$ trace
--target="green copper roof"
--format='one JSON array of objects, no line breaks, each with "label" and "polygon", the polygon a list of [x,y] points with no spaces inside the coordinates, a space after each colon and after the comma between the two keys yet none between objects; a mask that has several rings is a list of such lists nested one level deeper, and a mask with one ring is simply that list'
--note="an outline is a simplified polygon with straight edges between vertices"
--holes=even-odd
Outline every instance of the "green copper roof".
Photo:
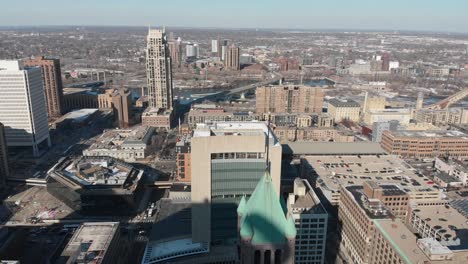
[{"label": "green copper roof", "polygon": [[245,204],[239,203],[238,212],[240,211],[241,221],[240,234],[242,238],[252,238],[252,244],[281,244],[285,242],[287,237],[295,237],[296,231],[293,221],[286,219],[285,212],[275,188],[270,175],[267,171],[257,185],[252,195]]},{"label": "green copper roof", "polygon": [[239,215],[243,215],[243,214],[245,210],[246,204],[246,200],[244,195],[243,197],[242,197],[237,209],[237,214]]}]

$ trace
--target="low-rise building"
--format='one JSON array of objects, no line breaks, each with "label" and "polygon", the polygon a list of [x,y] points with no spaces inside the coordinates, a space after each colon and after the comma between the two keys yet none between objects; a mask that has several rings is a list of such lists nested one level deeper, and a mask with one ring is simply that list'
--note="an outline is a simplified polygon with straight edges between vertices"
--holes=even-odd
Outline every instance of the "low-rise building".
[{"label": "low-rise building", "polygon": [[142,124],[143,126],[159,128],[164,128],[168,129],[172,127],[173,119],[173,111],[160,108],[148,107],[143,113],[141,119],[142,117]]},{"label": "low-rise building", "polygon": [[446,155],[446,156],[462,160],[468,159],[468,135],[462,132],[454,130],[445,131],[441,130],[436,131],[384,131],[382,138],[381,145],[389,154],[398,155],[404,158],[434,158],[440,155]]},{"label": "low-rise building", "polygon": [[364,113],[364,121],[365,123],[370,125],[374,123],[375,122],[381,122],[397,120],[401,125],[409,124],[411,117],[411,113],[410,109],[381,109],[379,110],[369,110]]},{"label": "low-rise building", "polygon": [[434,167],[439,171],[444,172],[453,177],[457,179],[465,185],[465,186],[468,185],[468,164],[462,162],[458,160],[454,159],[444,158],[438,157],[435,159],[435,163]]},{"label": "low-rise building", "polygon": [[333,118],[335,122],[340,122],[345,120],[349,120],[354,122],[358,122],[360,118],[360,108],[361,108],[360,104],[356,102],[351,100],[345,101],[341,101],[337,99],[331,99],[328,103],[328,114]]},{"label": "low-rise building", "polygon": [[187,116],[188,123],[191,128],[195,128],[197,124],[201,123],[212,124],[210,123],[220,122],[237,121],[242,122],[246,121],[261,120],[262,115],[251,112],[228,112],[224,111],[224,109],[220,107],[215,107],[217,108],[201,109],[200,108],[196,109],[192,108]]},{"label": "low-rise building", "polygon": [[68,112],[74,110],[86,108],[99,108],[98,93],[90,89],[82,88],[63,88],[63,106],[64,112]]},{"label": "low-rise building", "polygon": [[98,264],[125,263],[120,246],[121,244],[119,225],[119,222],[85,222],[77,229],[59,257],[56,263],[89,263]]},{"label": "low-rise building", "polygon": [[59,160],[57,164],[48,171],[47,184],[47,191],[56,198],[61,201],[74,210],[84,214],[129,214],[138,210],[142,192],[141,191],[140,181],[143,177],[144,171],[136,168],[131,165],[109,157],[67,157]]},{"label": "low-rise building", "polygon": [[414,170],[402,160],[393,155],[362,155],[358,154],[352,155],[332,155],[328,156],[324,155],[313,155],[304,156],[301,160],[301,176],[309,180],[309,182],[319,190],[317,193],[322,200],[332,206],[338,206],[340,198],[340,186],[362,185],[367,181],[373,181],[380,185],[398,185],[398,188],[408,194],[409,200],[429,200],[440,199],[440,194],[439,190],[434,188],[432,184],[415,174]]},{"label": "low-rise building", "polygon": [[464,124],[468,123],[468,109],[462,108],[449,108],[445,109],[423,109],[417,110],[416,115],[416,120],[419,122],[431,123],[438,126],[442,125],[457,124]]},{"label": "low-rise building", "polygon": [[284,142],[289,141],[307,141],[330,142],[354,142],[354,135],[343,132],[333,128],[324,128],[310,127],[302,128],[287,126],[280,127],[275,127],[274,131],[280,141]]},{"label": "low-rise building", "polygon": [[132,162],[146,158],[148,154],[147,147],[151,142],[151,138],[155,130],[153,127],[147,127],[139,126],[141,127],[130,129],[117,129],[105,131],[89,148],[83,151],[83,155],[93,157],[91,156],[100,157],[105,156],[123,160],[127,162]]}]

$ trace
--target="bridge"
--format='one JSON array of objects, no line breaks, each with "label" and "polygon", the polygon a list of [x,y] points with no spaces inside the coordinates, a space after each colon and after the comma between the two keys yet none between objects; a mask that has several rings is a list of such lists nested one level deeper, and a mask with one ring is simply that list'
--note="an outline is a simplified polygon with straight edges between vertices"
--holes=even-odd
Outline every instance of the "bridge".
[{"label": "bridge", "polygon": [[278,73],[272,73],[272,78],[267,80],[244,86],[232,89],[233,90],[228,91],[226,95],[230,95],[242,93],[246,91],[254,89],[260,86],[264,86],[266,85],[273,84],[280,81],[282,79],[282,75],[281,75]]},{"label": "bridge", "polygon": [[435,109],[433,110],[439,109],[439,110],[448,108],[450,105],[454,104],[468,96],[468,88],[465,88],[465,89],[450,96],[436,103],[423,107],[426,109]]}]

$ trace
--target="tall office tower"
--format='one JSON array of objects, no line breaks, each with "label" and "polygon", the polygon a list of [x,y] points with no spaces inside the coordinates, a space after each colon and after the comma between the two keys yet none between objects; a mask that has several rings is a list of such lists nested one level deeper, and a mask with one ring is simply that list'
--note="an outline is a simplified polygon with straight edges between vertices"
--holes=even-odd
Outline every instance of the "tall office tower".
[{"label": "tall office tower", "polygon": [[225,61],[226,59],[228,47],[228,42],[227,40],[223,40],[221,46],[221,50],[219,50],[220,54],[219,54],[222,61]]},{"label": "tall office tower", "polygon": [[131,115],[132,99],[131,92],[127,89],[121,89],[114,92],[112,96],[112,106],[114,113],[115,118],[117,123],[120,128],[128,128],[131,122]]},{"label": "tall office tower", "polygon": [[211,51],[212,53],[216,53],[217,55],[218,51],[218,40],[212,40],[211,45]]},{"label": "tall office tower", "polygon": [[236,240],[237,236],[236,208],[242,197],[251,195],[257,184],[265,172],[267,155],[265,144],[269,144],[269,158],[271,166],[271,179],[276,193],[280,193],[281,155],[281,146],[277,138],[264,122],[220,122],[212,125],[199,124],[194,131],[191,143],[191,166],[192,188],[192,226],[193,240],[199,242],[221,242],[229,240]]},{"label": "tall office tower", "polygon": [[42,71],[40,67],[24,68],[19,61],[0,61],[0,121],[5,127],[5,134],[8,147],[32,146],[34,156],[39,156],[39,144],[46,141],[50,147],[50,142],[47,113],[46,102],[44,93]]},{"label": "tall office tower", "polygon": [[167,109],[172,109],[173,105],[173,93],[172,72],[172,68],[166,36],[164,28],[161,30],[157,29],[149,29],[147,37],[146,65],[148,97],[149,105],[151,107]]},{"label": "tall office tower", "polygon": [[384,53],[382,56],[382,71],[389,71],[390,69],[390,54],[388,53]]},{"label": "tall office tower", "polygon": [[53,118],[60,117],[63,113],[63,89],[61,75],[60,60],[53,58],[46,58],[43,56],[39,56],[32,59],[26,60],[24,61],[24,65],[28,67],[33,67],[37,66],[42,68],[43,77],[44,83],[45,97],[46,95],[47,110],[49,118]]},{"label": "tall office tower", "polygon": [[5,184],[6,179],[9,175],[8,156],[7,145],[5,134],[5,130],[4,126],[1,122],[0,125],[0,189],[2,189],[5,185]]},{"label": "tall office tower", "polygon": [[257,113],[322,113],[324,93],[321,87],[314,87],[302,85],[270,85],[256,88],[256,109]]},{"label": "tall office tower", "polygon": [[423,104],[424,96],[422,92],[419,92],[417,97],[416,106],[416,110],[419,110],[423,108]]},{"label": "tall office tower", "polygon": [[168,44],[169,52],[170,50],[170,57],[173,64],[177,66],[180,66],[182,61],[182,46],[180,38],[179,39],[170,41]]},{"label": "tall office tower", "polygon": [[225,64],[227,69],[234,70],[240,70],[240,48],[235,46],[234,43],[228,50]]},{"label": "tall office tower", "polygon": [[250,198],[246,201],[245,197],[242,198],[237,208],[238,222],[238,229],[240,241],[240,262],[244,264],[269,264],[276,263],[289,264],[298,263],[294,261],[295,251],[295,241],[297,233],[293,218],[288,212],[285,212],[271,177],[267,170],[264,175],[260,180],[257,185]]},{"label": "tall office tower", "polygon": [[328,214],[318,197],[314,192],[308,180],[298,178],[294,180],[294,192],[289,194],[287,202],[288,211],[292,216],[294,220],[297,233],[295,243],[295,259],[294,263],[299,264],[319,264],[324,263],[327,230]]}]

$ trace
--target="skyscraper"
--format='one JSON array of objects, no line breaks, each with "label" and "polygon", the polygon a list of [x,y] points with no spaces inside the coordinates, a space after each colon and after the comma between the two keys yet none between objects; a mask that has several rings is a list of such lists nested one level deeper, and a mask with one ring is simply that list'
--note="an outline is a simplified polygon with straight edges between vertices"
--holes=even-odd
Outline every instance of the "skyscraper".
[{"label": "skyscraper", "polygon": [[42,68],[43,75],[45,96],[46,96],[47,110],[49,118],[53,118],[60,117],[63,113],[63,88],[62,84],[60,63],[59,59],[51,58],[46,58],[43,56],[39,56],[32,59],[25,60],[23,65],[31,67],[38,66]]},{"label": "skyscraper", "polygon": [[219,55],[219,56],[223,62],[226,59],[228,46],[228,40],[223,40],[221,44],[221,46],[219,50],[218,49]]},{"label": "skyscraper", "polygon": [[388,53],[384,53],[382,56],[382,71],[389,71],[390,69],[390,54]]},{"label": "skyscraper", "polygon": [[191,143],[192,202],[195,204],[192,208],[192,226],[193,240],[198,242],[221,241],[236,239],[237,235],[236,209],[239,202],[243,196],[250,196],[261,178],[265,172],[267,155],[265,143],[269,144],[268,154],[271,166],[271,179],[276,193],[280,194],[281,154],[281,146],[278,140],[265,123],[257,122],[220,122],[213,125],[198,125],[194,132]]},{"label": "skyscraper", "polygon": [[240,70],[240,48],[235,46],[234,44],[228,49],[225,64],[226,68],[232,70]]},{"label": "skyscraper", "polygon": [[4,126],[1,122],[0,125],[0,189],[4,187],[6,178],[7,178],[9,174],[8,157],[6,141],[5,134],[5,130]]},{"label": "skyscraper", "polygon": [[46,103],[44,93],[42,71],[40,67],[27,68],[23,68],[19,61],[0,61],[0,121],[5,127],[5,136],[9,147],[22,146],[33,146],[33,156],[39,156],[39,144],[46,142],[50,147],[50,142]]},{"label": "skyscraper", "polygon": [[148,96],[149,106],[157,108],[172,109],[173,105],[173,95],[172,72],[172,68],[168,45],[165,32],[165,29],[149,29],[147,37],[146,65],[147,77]]}]

